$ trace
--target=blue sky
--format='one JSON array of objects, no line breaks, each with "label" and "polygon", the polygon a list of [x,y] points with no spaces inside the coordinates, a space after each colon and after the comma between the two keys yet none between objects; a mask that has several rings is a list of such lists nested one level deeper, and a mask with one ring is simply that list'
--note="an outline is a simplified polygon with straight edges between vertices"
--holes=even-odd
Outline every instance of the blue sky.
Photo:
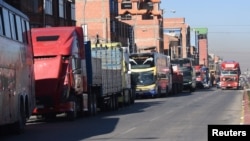
[{"label": "blue sky", "polygon": [[[225,60],[235,60],[241,62],[242,71],[246,71],[248,67],[250,71],[250,6],[250,0],[207,0],[203,1],[197,0],[161,0],[160,8],[164,10],[164,18],[183,17],[185,18],[185,21],[191,28],[204,27],[208,28],[208,47],[209,53],[213,53],[220,56]],[[177,11],[174,13],[170,12],[173,10]]]}]

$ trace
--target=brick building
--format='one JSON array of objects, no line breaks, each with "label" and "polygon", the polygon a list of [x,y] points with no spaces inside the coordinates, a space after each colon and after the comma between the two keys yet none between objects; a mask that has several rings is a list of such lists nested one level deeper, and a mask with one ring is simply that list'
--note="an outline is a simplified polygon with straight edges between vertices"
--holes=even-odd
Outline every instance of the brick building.
[{"label": "brick building", "polygon": [[82,26],[82,25],[86,26],[88,30],[87,35],[88,39],[92,42],[96,42],[97,33],[101,42],[110,42],[119,41],[123,43],[123,45],[128,46],[135,52],[153,51],[152,50],[161,52],[163,47],[163,35],[160,30],[162,26],[162,10],[159,9],[160,0],[101,0],[89,1],[75,0],[76,6],[76,17],[77,23],[75,24]]},{"label": "brick building", "polygon": [[[5,1],[24,12],[30,19],[31,27],[41,27],[64,26],[81,26],[85,27],[85,39],[89,40],[94,44],[97,40],[97,36],[101,43],[104,42],[122,42],[123,46],[129,46],[131,52],[148,52],[155,51],[171,55],[171,57],[191,57],[196,50],[196,48],[190,46],[190,28],[188,24],[186,24],[184,18],[172,18],[163,19],[163,10],[159,8],[161,0],[34,0],[7,0]],[[206,50],[206,52],[199,52],[200,59],[198,63],[205,63],[207,66],[207,44],[206,33],[201,33],[204,31],[199,29],[199,46],[205,45],[204,49],[201,48],[198,50]],[[204,43],[201,39],[205,39]]]},{"label": "brick building", "polygon": [[[97,36],[98,36],[101,42],[111,42],[113,38],[112,39],[112,34],[115,33],[114,29],[116,29],[112,27],[117,26],[114,23],[115,19],[115,17],[118,13],[117,4],[114,0],[97,0],[93,1],[87,0],[75,0],[76,8],[76,21],[77,21],[76,25],[81,26],[86,26],[86,33],[87,39],[94,43],[96,42]],[[113,24],[115,25],[113,26],[111,25]]]},{"label": "brick building", "polygon": [[[132,32],[131,30],[132,35],[131,36],[135,39],[131,39],[132,48],[133,48],[135,52],[146,52],[155,51],[163,53],[163,31],[162,33],[163,24],[162,15],[163,11],[159,7],[161,0],[118,0],[118,11],[119,11],[118,15],[124,18],[121,18],[121,21],[131,26]],[[129,20],[125,17],[130,17]]]},{"label": "brick building", "polygon": [[165,18],[163,23],[164,31],[164,53],[167,54],[171,55],[171,58],[185,58],[190,57],[189,54],[192,53],[193,53],[193,48],[190,47],[190,29],[189,25],[185,23],[185,18]]},{"label": "brick building", "polygon": [[75,17],[75,4],[73,0],[4,0],[8,3],[18,9],[24,12],[30,19],[30,23],[31,27],[43,27],[62,26],[72,26],[76,24]]},{"label": "brick building", "polygon": [[208,41],[207,37],[208,29],[206,28],[193,28],[197,31],[198,35],[198,48],[199,60],[199,64],[207,66],[209,66],[208,50]]}]

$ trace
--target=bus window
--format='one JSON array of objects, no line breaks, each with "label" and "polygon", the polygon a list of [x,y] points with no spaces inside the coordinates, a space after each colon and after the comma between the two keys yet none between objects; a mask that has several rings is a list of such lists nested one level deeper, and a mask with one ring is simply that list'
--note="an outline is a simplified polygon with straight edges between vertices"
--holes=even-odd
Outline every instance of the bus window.
[{"label": "bus window", "polygon": [[16,30],[15,23],[15,17],[13,13],[9,13],[10,18],[10,22],[11,30],[12,39],[17,40]]},{"label": "bus window", "polygon": [[3,19],[6,19],[4,20],[3,20],[4,30],[5,28],[4,32],[4,35],[9,38],[11,38],[10,21],[9,23],[9,15],[7,10],[3,8],[2,13],[3,11]]},{"label": "bus window", "polygon": [[18,41],[23,42],[22,33],[21,20],[19,16],[16,16],[16,21],[17,33],[17,37]]},{"label": "bus window", "polygon": [[3,21],[2,12],[2,8],[0,6],[0,35],[3,35]]}]

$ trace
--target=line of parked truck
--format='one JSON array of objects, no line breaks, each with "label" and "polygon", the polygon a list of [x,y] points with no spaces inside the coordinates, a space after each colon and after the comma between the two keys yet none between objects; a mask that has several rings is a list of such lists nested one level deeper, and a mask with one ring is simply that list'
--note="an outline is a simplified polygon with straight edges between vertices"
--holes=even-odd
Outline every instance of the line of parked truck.
[{"label": "line of parked truck", "polygon": [[[197,87],[197,70],[193,64],[193,60],[189,58],[181,58],[171,59],[170,56],[155,52],[139,53],[129,53],[128,47],[124,47],[118,42],[101,44],[97,42],[92,44],[90,41],[84,41],[83,31],[82,27],[76,27],[72,26],[70,27],[31,28],[31,36],[34,62],[35,96],[36,103],[32,115],[46,119],[56,118],[58,114],[65,114],[68,120],[74,120],[80,116],[93,116],[100,112],[105,111],[116,110],[121,107],[130,105],[134,103],[136,99],[146,96],[153,97],[165,97],[172,94],[176,94],[186,90],[193,92]],[[207,71],[203,67],[203,71]],[[226,79],[224,76],[222,79]]]},{"label": "line of parked truck", "polygon": [[95,115],[99,111],[115,110],[122,106],[133,104],[136,98],[147,94],[153,97],[166,96],[171,93],[175,94],[182,91],[182,87],[183,79],[182,74],[177,67],[172,65],[168,56],[154,52],[150,53],[134,53],[130,54],[128,50],[119,43],[107,43],[103,44],[86,42],[83,41],[83,29],[80,27],[53,27],[49,28],[31,28],[34,58],[35,85],[36,107],[33,112],[33,115],[37,115],[44,118],[53,118],[62,113],[66,113],[66,117],[70,120],[74,120],[78,115]]},{"label": "line of parked truck", "polygon": [[[2,30],[0,38],[2,44],[0,44],[1,53],[0,66],[0,129],[6,130],[5,125],[10,125],[12,131],[19,133],[24,129],[27,120],[32,114],[47,119],[54,118],[59,114],[64,113],[69,120],[74,120],[79,116],[93,116],[100,112],[105,111],[116,110],[120,107],[126,106],[134,103],[135,99],[143,96],[160,97],[178,93],[184,90],[195,91],[196,87],[196,75],[191,58],[183,58],[171,59],[169,56],[155,52],[141,53],[130,53],[127,47],[123,47],[120,42],[99,44],[98,39],[95,44],[84,40],[83,27],[58,27],[36,28],[30,28],[28,17],[19,11],[0,0],[0,19],[3,23],[1,27]],[[237,84],[238,77],[233,73],[240,73],[239,66],[237,63],[226,64],[221,76],[221,87],[223,88],[239,86]]]},{"label": "line of parked truck", "polygon": [[49,28],[31,28],[34,58],[35,85],[36,107],[33,112],[33,115],[37,115],[46,119],[55,117],[59,114],[64,113],[69,120],[73,120],[79,116],[86,115],[90,116],[96,114],[100,111],[115,110],[122,106],[133,104],[136,98],[145,96],[156,97],[160,97],[178,93],[187,88],[191,92],[195,90],[195,79],[193,67],[190,59],[175,60],[171,60],[169,56],[155,52],[141,53],[129,53],[128,49],[118,42],[114,43],[90,43],[90,41],[83,41],[83,31],[82,27],[51,27]]},{"label": "line of parked truck", "polygon": [[[153,97],[164,97],[172,94],[176,94],[186,90],[193,92],[197,87],[197,71],[200,70],[207,75],[208,70],[204,67],[195,67],[192,62],[193,60],[189,58],[182,58],[170,59],[170,56],[155,52],[139,53],[129,53],[128,48],[122,46],[120,42],[99,44],[88,41],[84,41],[83,31],[82,27],[73,27],[31,28],[31,37],[33,49],[35,89],[35,97],[36,103],[32,115],[46,119],[56,118],[57,115],[64,113],[68,120],[74,120],[80,116],[93,116],[100,112],[105,111],[116,110],[121,107],[133,104],[137,98],[146,96]],[[224,75],[220,77],[223,81],[221,86],[223,88],[231,86],[234,87],[231,83],[226,86],[222,85],[230,80],[236,80],[235,76],[226,76]],[[224,66],[229,66],[234,68],[239,65],[233,62],[233,65],[221,64]],[[239,72],[233,70],[227,71],[223,69],[223,73],[228,72],[232,73]],[[202,81],[202,86],[205,86]]]},{"label": "line of parked truck", "polygon": [[83,31],[81,27],[53,27],[49,28],[33,28],[31,31],[33,45],[34,59],[35,84],[36,102],[36,107],[32,115],[39,115],[45,118],[52,118],[61,113],[66,113],[67,118],[70,120],[74,120],[79,115],[95,115],[98,111],[115,110],[119,108],[119,105],[129,105],[134,103],[135,97],[131,86],[130,73],[129,54],[126,48],[122,47],[120,43],[93,44],[83,41]]}]

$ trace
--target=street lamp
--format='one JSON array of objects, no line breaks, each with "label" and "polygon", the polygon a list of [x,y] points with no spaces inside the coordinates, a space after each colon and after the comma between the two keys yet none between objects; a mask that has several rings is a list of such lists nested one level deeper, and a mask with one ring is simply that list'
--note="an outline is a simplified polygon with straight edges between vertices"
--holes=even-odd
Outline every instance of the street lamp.
[{"label": "street lamp", "polygon": [[[167,11],[163,9],[161,10],[162,22],[161,24],[163,24],[159,26],[161,26],[160,29],[161,30],[160,34],[162,37],[163,39],[164,37],[164,31],[165,33],[164,28],[165,30],[163,19],[165,13],[167,13]],[[170,59],[175,58],[174,54],[172,54],[172,47],[174,43],[173,42],[172,40],[171,42],[169,42],[167,54],[170,56]],[[169,13],[176,13],[176,11],[174,10],[170,10]],[[164,50],[164,42],[162,42],[162,47],[163,45],[162,49]]]}]

